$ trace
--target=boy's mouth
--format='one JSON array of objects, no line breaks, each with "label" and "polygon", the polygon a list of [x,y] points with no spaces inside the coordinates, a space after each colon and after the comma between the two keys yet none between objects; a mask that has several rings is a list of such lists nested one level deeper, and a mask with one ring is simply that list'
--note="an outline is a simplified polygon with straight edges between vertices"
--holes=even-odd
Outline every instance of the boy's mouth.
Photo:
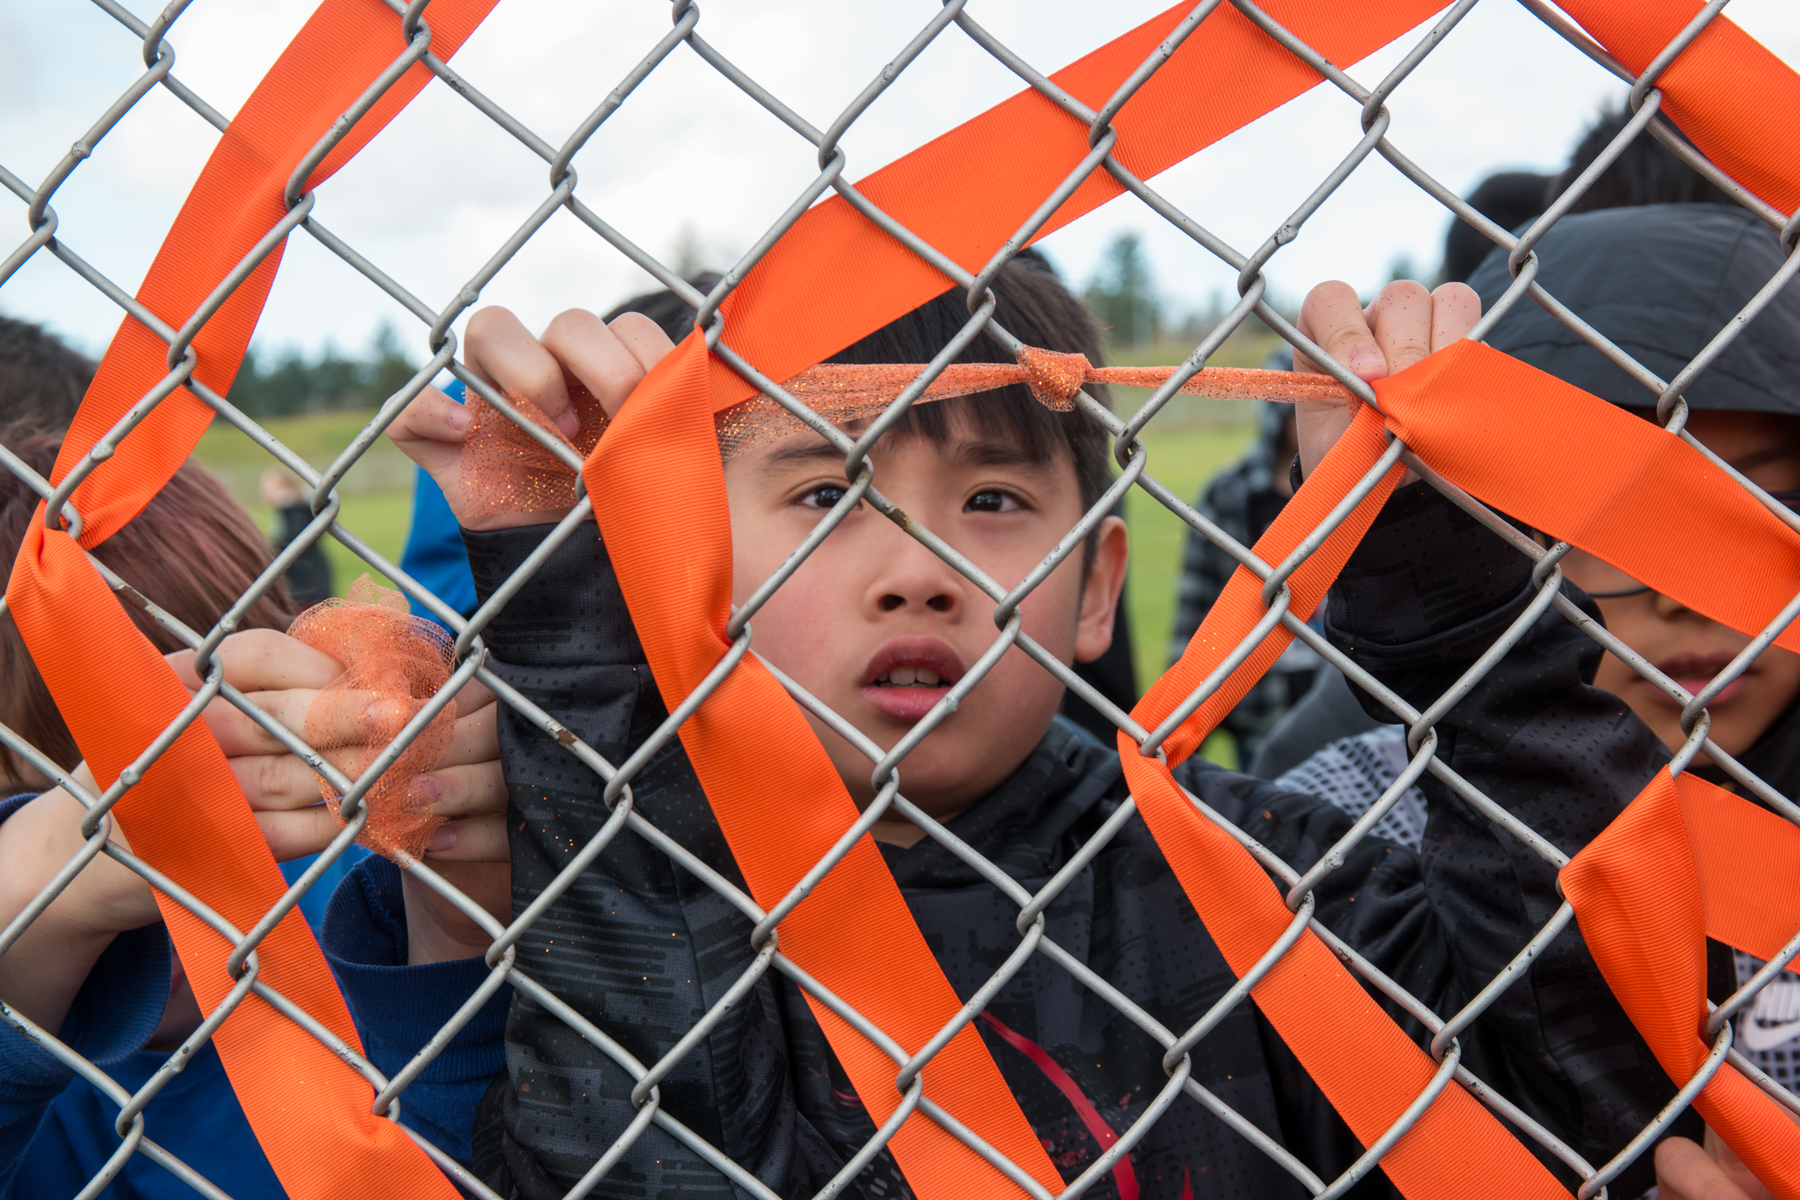
[{"label": "boy's mouth", "polygon": [[934,672],[925,667],[896,667],[873,681],[873,686],[882,687],[907,687],[916,686],[936,689],[941,683],[940,677]]},{"label": "boy's mouth", "polygon": [[894,639],[881,648],[866,665],[859,690],[866,701],[878,711],[892,720],[912,724],[923,718],[965,673],[960,658],[947,643],[936,637],[912,636]]},{"label": "boy's mouth", "polygon": [[[1679,655],[1655,664],[1659,669],[1692,694],[1697,694],[1707,686],[1717,674],[1728,666],[1734,656],[1726,653],[1709,654],[1687,654]],[[1716,707],[1728,703],[1742,691],[1745,683],[1758,671],[1758,664],[1753,662],[1745,672],[1725,687],[1711,702]],[[1644,686],[1651,689],[1666,701],[1666,694],[1647,681],[1643,681]]]}]

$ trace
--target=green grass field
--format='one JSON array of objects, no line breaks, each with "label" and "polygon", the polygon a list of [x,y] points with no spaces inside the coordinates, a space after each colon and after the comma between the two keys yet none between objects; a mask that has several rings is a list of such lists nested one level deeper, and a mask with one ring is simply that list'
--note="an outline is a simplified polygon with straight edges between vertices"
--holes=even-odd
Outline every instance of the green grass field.
[{"label": "green grass field", "polygon": [[[1186,525],[1140,489],[1133,489],[1125,505],[1133,552],[1127,593],[1139,686],[1146,686],[1166,668]],[[1240,455],[1253,432],[1240,405],[1178,396],[1144,434],[1151,475],[1190,501],[1207,478]],[[411,464],[384,439],[376,443],[343,481],[340,522],[381,554],[397,562],[404,544],[411,517]],[[199,444],[195,455],[229,486],[265,530],[272,527],[272,511],[259,500],[258,485],[262,472],[273,463],[266,452],[224,422],[216,422]],[[367,412],[343,412],[269,420],[264,427],[319,469],[328,465],[373,415]],[[339,595],[370,567],[334,538],[324,541]],[[1149,397],[1147,391],[1115,388],[1115,404],[1121,412],[1131,412]],[[1231,762],[1231,747],[1222,736],[1207,744],[1208,756]]]},{"label": "green grass field", "polygon": [[[375,551],[397,562],[404,545],[411,515],[412,464],[390,443],[380,438],[356,464],[338,488],[342,503],[338,522],[369,543]],[[194,453],[243,503],[264,530],[273,528],[273,512],[260,500],[259,487],[262,472],[277,465],[267,452],[224,421],[214,421]],[[263,427],[316,468],[325,469],[375,414],[368,411],[346,411],[265,420]],[[323,542],[339,594],[343,594],[359,576],[368,571],[381,583],[387,580],[329,535]]]},{"label": "green grass field", "polygon": [[[1131,559],[1125,600],[1130,614],[1135,664],[1140,688],[1147,688],[1169,665],[1169,645],[1173,630],[1177,583],[1188,526],[1145,491],[1135,487],[1126,497],[1126,517],[1131,540]],[[1253,435],[1253,426],[1245,424],[1216,425],[1200,424],[1174,425],[1160,430],[1154,421],[1142,437],[1148,454],[1147,471],[1166,487],[1191,502],[1207,479],[1241,455]],[[1235,769],[1239,765],[1235,745],[1229,734],[1218,732],[1209,738],[1200,751],[1211,760]],[[1115,395],[1122,410],[1128,406],[1124,397]]]},{"label": "green grass field", "polygon": [[[315,464],[328,462],[344,449],[375,415],[371,410],[348,410],[297,416],[265,418],[260,422],[265,429],[298,455]],[[271,462],[267,453],[223,420],[216,420],[200,441],[195,455],[213,469],[234,466],[252,466],[259,469]],[[378,440],[365,457],[364,463],[381,458],[405,460],[398,450],[384,440]]]},{"label": "green grass field", "polygon": [[[1127,601],[1131,617],[1135,660],[1141,686],[1158,677],[1168,664],[1169,643],[1173,627],[1177,583],[1188,526],[1142,489],[1133,488],[1126,501],[1126,515],[1132,544]],[[1249,426],[1193,426],[1146,434],[1143,439],[1148,453],[1148,472],[1164,485],[1191,502],[1207,479],[1241,455],[1253,431]]]}]

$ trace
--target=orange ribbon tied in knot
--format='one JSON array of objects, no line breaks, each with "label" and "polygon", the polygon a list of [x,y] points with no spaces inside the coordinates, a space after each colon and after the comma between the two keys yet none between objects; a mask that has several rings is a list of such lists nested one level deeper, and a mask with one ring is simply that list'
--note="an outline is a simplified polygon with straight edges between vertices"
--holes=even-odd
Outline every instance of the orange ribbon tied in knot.
[{"label": "orange ribbon tied in knot", "polygon": [[[464,451],[465,500],[473,517],[524,511],[551,511],[574,504],[574,472],[558,457],[477,393],[467,401],[472,420]],[[983,394],[1023,384],[1046,409],[1069,413],[1082,388],[1088,384],[1160,388],[1183,368],[1177,366],[1094,367],[1085,355],[1021,346],[1015,363],[955,363],[942,368],[913,400],[914,405]],[[876,418],[921,377],[927,364],[856,364],[820,363],[786,379],[781,389],[836,426]],[[1312,373],[1205,367],[1183,380],[1177,391],[1217,399],[1286,402],[1351,399],[1349,391],[1329,376]],[[809,427],[774,398],[759,394],[716,413],[714,427],[721,457],[728,459],[758,445],[807,432]],[[543,411],[521,394],[509,391],[505,398],[524,419],[583,458],[592,453],[609,421],[599,404],[582,388],[571,388],[571,400],[580,424],[573,438],[564,435]]]},{"label": "orange ribbon tied in knot", "polygon": [[1018,363],[1025,382],[1037,399],[1047,407],[1061,412],[1074,408],[1074,400],[1084,384],[1095,379],[1095,370],[1085,356],[1079,353],[1064,353],[1025,346],[1018,352]]}]

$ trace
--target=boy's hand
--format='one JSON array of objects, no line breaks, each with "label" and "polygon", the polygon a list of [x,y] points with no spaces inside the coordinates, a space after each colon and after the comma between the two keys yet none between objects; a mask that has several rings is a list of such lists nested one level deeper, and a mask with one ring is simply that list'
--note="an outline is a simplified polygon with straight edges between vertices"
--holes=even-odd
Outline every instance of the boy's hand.
[{"label": "boy's hand", "polygon": [[1676,1137],[1666,1139],[1657,1146],[1654,1157],[1660,1200],[1773,1200],[1773,1193],[1763,1185],[1709,1125],[1705,1131],[1704,1148],[1689,1139]]},{"label": "boy's hand", "polygon": [[[428,856],[457,861],[484,860],[495,843],[504,857],[504,787],[500,774],[493,693],[473,682],[456,697],[457,716],[451,745],[434,770],[416,778],[410,796],[449,818]],[[203,714],[254,811],[274,855],[280,862],[321,851],[342,828],[322,804],[318,780],[307,764],[231,703],[219,698]],[[279,632],[253,629],[227,637],[217,652],[229,682],[294,734],[305,737],[307,712],[315,695],[344,670],[336,660]],[[332,710],[347,726],[335,732],[346,745],[322,753],[338,766],[357,759],[366,736],[356,705],[335,705]],[[186,686],[196,691],[202,682],[194,673],[192,652],[184,651],[166,656]]]},{"label": "boy's hand", "polygon": [[[1462,283],[1447,283],[1430,293],[1416,281],[1397,281],[1386,286],[1366,310],[1347,283],[1334,281],[1315,286],[1306,296],[1296,327],[1362,380],[1370,382],[1390,376],[1466,336],[1481,317],[1478,294]],[[1307,401],[1296,405],[1297,436],[1303,472],[1309,475],[1348,427],[1358,401]],[[1295,351],[1295,371],[1325,373],[1305,355]],[[1404,481],[1417,479],[1410,471]]]},{"label": "boy's hand", "polygon": [[[539,407],[567,437],[575,435],[579,423],[570,399],[571,384],[587,388],[611,418],[644,376],[674,345],[648,317],[628,312],[609,324],[585,310],[568,310],[555,318],[540,337],[534,337],[510,311],[493,306],[473,313],[465,331],[464,352],[468,369],[503,393],[521,396]],[[499,529],[558,520],[567,511],[481,514],[464,502],[461,472],[462,445],[470,425],[469,413],[436,388],[428,388],[388,427],[388,436],[438,484],[461,524],[471,529]]]},{"label": "boy's hand", "polygon": [[[426,864],[455,884],[502,923],[510,920],[510,861],[504,826],[506,793],[500,767],[494,694],[473,681],[458,694],[452,742],[434,769],[414,779],[408,798],[447,818],[425,856]],[[308,765],[237,708],[221,699],[209,706],[204,717],[221,746],[278,861],[320,852],[341,828],[321,802],[318,780]],[[255,630],[229,636],[218,649],[227,680],[292,732],[304,737],[308,709],[316,693],[343,672],[337,660],[275,631]],[[479,926],[434,893],[407,877],[405,882],[412,963],[474,956],[484,951],[489,940]],[[337,765],[362,756],[355,740],[365,733],[355,705],[336,705],[333,710],[349,723],[339,733],[346,745],[324,754]],[[167,656],[188,688],[198,689],[190,651]]]}]

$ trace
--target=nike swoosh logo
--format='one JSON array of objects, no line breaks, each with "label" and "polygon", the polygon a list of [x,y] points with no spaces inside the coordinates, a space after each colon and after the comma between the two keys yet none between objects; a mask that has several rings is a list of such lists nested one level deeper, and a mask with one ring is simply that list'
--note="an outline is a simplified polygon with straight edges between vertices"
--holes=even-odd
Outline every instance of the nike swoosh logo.
[{"label": "nike swoosh logo", "polygon": [[1800,1037],[1800,981],[1778,976],[1759,993],[1750,1007],[1738,1020],[1737,1040],[1745,1050],[1767,1051],[1784,1045]]},{"label": "nike swoosh logo", "polygon": [[1752,1018],[1740,1020],[1736,1039],[1744,1049],[1755,1051],[1766,1051],[1782,1046],[1800,1036],[1800,1018],[1773,1023],[1765,1023]]}]

